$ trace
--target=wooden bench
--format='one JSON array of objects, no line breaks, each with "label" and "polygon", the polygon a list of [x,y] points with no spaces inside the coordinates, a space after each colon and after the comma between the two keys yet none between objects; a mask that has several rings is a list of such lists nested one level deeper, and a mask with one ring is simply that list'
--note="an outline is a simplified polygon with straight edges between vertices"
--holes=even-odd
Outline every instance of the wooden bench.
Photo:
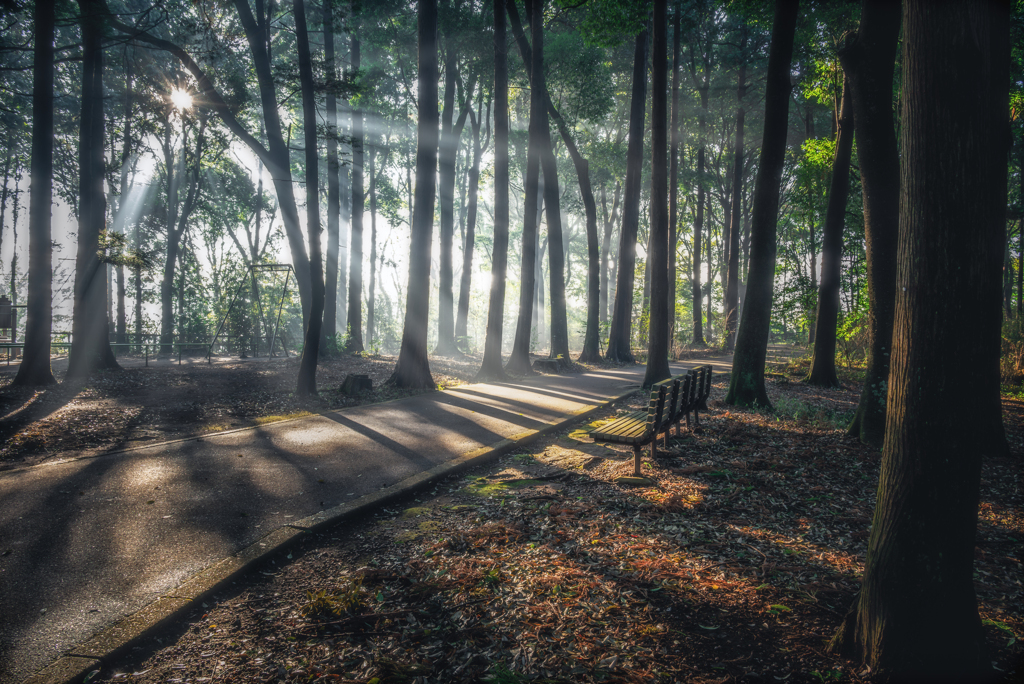
[{"label": "wooden bench", "polygon": [[676,377],[671,380],[678,385],[678,398],[671,412],[667,413],[663,424],[666,440],[672,425],[676,426],[675,436],[679,436],[681,429],[681,421],[685,418],[687,428],[691,428],[690,413],[694,414],[694,427],[699,427],[699,411],[708,409],[706,402],[710,393],[712,374],[712,367],[706,365],[691,370],[687,373]]},{"label": "wooden bench", "polygon": [[649,443],[652,458],[656,457],[656,438],[662,427],[665,411],[666,396],[669,385],[662,382],[652,386],[648,409],[632,413],[617,419],[591,432],[590,436],[599,441],[628,444],[633,447],[634,457],[634,476],[641,477],[641,448]]}]

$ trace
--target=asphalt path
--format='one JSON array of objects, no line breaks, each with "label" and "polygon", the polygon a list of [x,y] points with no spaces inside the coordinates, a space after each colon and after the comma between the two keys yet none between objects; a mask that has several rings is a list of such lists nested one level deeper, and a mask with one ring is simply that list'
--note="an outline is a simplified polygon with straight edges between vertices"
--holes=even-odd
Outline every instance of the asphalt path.
[{"label": "asphalt path", "polygon": [[[384,489],[444,462],[506,439],[518,439],[641,385],[644,365],[559,376],[542,376],[519,382],[475,384],[390,402],[81,459],[0,472],[0,684],[19,682],[90,636],[165,595],[191,575],[236,552],[274,530],[357,497]],[[728,371],[726,358],[673,364],[673,374],[705,362]]]}]

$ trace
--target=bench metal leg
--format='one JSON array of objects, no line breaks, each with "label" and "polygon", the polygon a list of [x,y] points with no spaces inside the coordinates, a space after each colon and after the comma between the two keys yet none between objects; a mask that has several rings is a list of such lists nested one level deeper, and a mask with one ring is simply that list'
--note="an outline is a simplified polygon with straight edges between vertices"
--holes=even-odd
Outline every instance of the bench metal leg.
[{"label": "bench metal leg", "polygon": [[634,476],[638,477],[642,477],[641,466],[641,448],[638,444],[633,446],[634,454]]}]

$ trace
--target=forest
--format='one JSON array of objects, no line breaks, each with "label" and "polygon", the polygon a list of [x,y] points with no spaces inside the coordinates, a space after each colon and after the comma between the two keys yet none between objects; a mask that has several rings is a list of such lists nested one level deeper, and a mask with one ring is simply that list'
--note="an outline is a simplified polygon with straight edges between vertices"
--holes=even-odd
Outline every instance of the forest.
[{"label": "forest", "polygon": [[1024,355],[1024,1],[860,0],[2,0],[0,12],[0,349],[19,366],[3,389],[44,387],[116,373],[127,360],[296,355],[294,397],[318,396],[317,365],[349,357],[389,359],[389,386],[400,392],[440,388],[431,366],[447,358],[474,365],[476,382],[521,379],[542,367],[558,373],[644,364],[643,389],[669,378],[676,360],[725,355],[731,368],[720,406],[771,410],[769,345],[802,350],[801,382],[820,389],[857,386],[859,402],[843,432],[883,458],[862,583],[826,648],[887,677],[959,678],[990,674],[972,575],[983,461],[1020,455],[1004,424],[1001,396],[1021,392]]}]

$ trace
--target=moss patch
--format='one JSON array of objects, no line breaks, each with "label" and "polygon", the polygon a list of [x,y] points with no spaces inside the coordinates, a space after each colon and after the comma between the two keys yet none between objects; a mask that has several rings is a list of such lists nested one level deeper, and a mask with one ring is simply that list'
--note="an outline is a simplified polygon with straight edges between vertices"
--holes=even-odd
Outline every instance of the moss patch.
[{"label": "moss patch", "polygon": [[403,519],[409,519],[430,514],[431,510],[429,507],[411,507],[403,512],[400,517]]},{"label": "moss patch", "polygon": [[501,495],[513,490],[544,484],[543,481],[533,479],[509,480],[494,482],[489,482],[482,478],[475,481],[467,487],[461,490],[462,493],[479,496],[496,496]]}]

